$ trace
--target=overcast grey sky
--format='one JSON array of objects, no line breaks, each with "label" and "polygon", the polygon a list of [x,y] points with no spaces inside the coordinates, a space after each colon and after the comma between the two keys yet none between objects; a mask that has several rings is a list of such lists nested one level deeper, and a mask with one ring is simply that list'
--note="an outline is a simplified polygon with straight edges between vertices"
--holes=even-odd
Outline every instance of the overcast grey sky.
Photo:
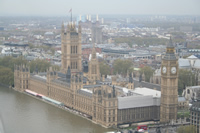
[{"label": "overcast grey sky", "polygon": [[129,14],[138,15],[136,14],[159,15],[163,14],[166,15],[200,15],[200,0],[0,0],[0,14],[1,16],[10,15],[29,15],[38,15],[42,16],[46,15],[50,16],[61,15],[69,15],[69,11],[71,7],[73,11],[73,14]]}]

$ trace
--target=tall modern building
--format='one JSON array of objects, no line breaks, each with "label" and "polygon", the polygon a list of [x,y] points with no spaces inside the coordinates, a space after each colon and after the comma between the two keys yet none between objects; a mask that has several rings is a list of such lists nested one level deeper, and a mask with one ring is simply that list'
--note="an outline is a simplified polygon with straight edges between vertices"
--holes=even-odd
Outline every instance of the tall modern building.
[{"label": "tall modern building", "polygon": [[162,60],[161,71],[162,69],[161,76],[161,95],[160,114],[160,122],[162,123],[166,123],[172,121],[170,120],[175,120],[177,119],[177,115],[178,97],[178,60],[176,56],[175,55],[175,49],[172,43],[171,37],[168,46],[167,44],[166,53]]},{"label": "tall modern building", "polygon": [[63,73],[66,73],[68,69],[69,66],[70,68],[72,73],[82,72],[80,71],[82,71],[81,52],[81,27],[79,24],[78,31],[76,29],[75,23],[70,23],[67,25],[67,29],[66,31],[63,23],[62,25],[61,42],[62,57],[61,62],[62,60],[61,69]]},{"label": "tall modern building", "polygon": [[102,27],[98,26],[98,23],[96,26],[95,24],[92,28],[92,43],[102,44],[102,37],[103,39],[102,31]]}]

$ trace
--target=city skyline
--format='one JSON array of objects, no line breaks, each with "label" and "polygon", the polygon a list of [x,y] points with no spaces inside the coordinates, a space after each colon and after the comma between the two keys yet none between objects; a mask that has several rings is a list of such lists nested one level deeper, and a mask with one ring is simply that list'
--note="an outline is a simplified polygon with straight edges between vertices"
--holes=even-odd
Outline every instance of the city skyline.
[{"label": "city skyline", "polygon": [[165,1],[161,0],[155,0],[151,1],[147,0],[136,1],[136,0],[131,1],[127,0],[123,1],[118,0],[102,1],[98,1],[86,0],[82,1],[78,0],[70,1],[66,0],[50,1],[45,0],[41,1],[37,0],[33,1],[29,0],[18,0],[14,1],[10,0],[1,0],[0,5],[0,16],[58,16],[69,15],[69,11],[72,7],[73,13],[74,14],[117,14],[124,15],[122,14],[133,15],[200,15],[200,8],[198,8],[198,5],[200,5],[200,1],[196,0],[190,0],[192,1],[184,0],[177,0],[175,1],[171,0]]}]

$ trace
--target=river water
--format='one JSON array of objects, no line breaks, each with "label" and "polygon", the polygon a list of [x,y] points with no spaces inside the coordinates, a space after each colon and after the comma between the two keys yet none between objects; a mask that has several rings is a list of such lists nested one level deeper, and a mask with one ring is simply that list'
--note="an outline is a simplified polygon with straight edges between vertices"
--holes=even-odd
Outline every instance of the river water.
[{"label": "river water", "polygon": [[34,98],[31,97],[22,93],[17,92],[11,89],[0,86],[0,133],[103,133],[112,129],[106,129],[87,120],[71,113],[58,108]]}]

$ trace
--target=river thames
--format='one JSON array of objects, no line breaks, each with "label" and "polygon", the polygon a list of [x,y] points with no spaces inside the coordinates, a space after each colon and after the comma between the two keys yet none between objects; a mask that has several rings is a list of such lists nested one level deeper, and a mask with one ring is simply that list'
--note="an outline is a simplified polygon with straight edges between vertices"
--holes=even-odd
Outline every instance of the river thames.
[{"label": "river thames", "polygon": [[107,129],[93,123],[92,122],[68,112],[54,106],[41,101],[37,99],[31,97],[22,93],[17,92],[11,89],[0,86],[0,133],[103,133],[112,129]]}]

